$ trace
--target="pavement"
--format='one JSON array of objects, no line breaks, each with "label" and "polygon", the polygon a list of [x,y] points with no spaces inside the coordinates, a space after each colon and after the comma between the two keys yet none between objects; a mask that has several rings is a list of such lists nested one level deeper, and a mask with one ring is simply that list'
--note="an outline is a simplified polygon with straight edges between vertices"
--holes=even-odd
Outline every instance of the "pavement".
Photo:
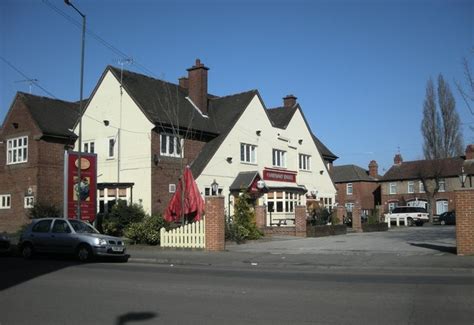
[{"label": "pavement", "polygon": [[150,263],[170,265],[194,265],[243,268],[253,267],[266,268],[282,268],[297,267],[301,269],[328,269],[344,271],[348,269],[357,270],[381,270],[397,272],[422,272],[428,268],[440,272],[459,271],[473,274],[474,266],[474,256],[456,256],[455,227],[443,226],[429,226],[425,227],[406,227],[392,228],[386,232],[358,233],[349,233],[344,235],[314,238],[280,237],[268,237],[255,241],[249,241],[240,245],[230,242],[226,242],[225,251],[219,252],[210,252],[202,250],[182,249],[174,249],[133,245],[128,247],[129,261],[136,263]]}]

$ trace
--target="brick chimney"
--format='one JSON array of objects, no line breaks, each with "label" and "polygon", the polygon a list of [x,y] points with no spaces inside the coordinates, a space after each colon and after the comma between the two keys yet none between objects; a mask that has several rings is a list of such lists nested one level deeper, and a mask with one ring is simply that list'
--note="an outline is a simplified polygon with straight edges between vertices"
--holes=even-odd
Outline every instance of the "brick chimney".
[{"label": "brick chimney", "polygon": [[378,165],[376,161],[374,160],[370,161],[370,162],[368,166],[369,168],[369,176],[375,178],[379,177],[378,176]]},{"label": "brick chimney", "polygon": [[403,161],[403,159],[400,153],[397,153],[394,158],[394,164],[396,165],[400,165]]},{"label": "brick chimney", "polygon": [[291,94],[283,98],[283,101],[284,107],[291,108],[295,106],[296,104],[297,97]]},{"label": "brick chimney", "polygon": [[178,79],[179,81],[179,85],[181,88],[188,89],[188,78],[186,77],[182,77]]},{"label": "brick chimney", "polygon": [[469,144],[471,145],[467,145],[465,152],[466,160],[470,160],[474,159],[474,144]]},{"label": "brick chimney", "polygon": [[207,103],[208,87],[207,83],[208,73],[209,68],[205,67],[200,61],[199,59],[196,59],[195,65],[192,67],[187,69],[188,73],[188,84],[189,96],[195,105],[200,109],[203,114],[207,115],[208,111]]}]

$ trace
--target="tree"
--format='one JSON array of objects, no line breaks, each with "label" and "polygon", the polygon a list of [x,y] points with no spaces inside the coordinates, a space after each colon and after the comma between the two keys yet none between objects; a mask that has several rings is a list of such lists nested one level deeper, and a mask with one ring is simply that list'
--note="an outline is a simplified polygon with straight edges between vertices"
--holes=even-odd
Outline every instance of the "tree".
[{"label": "tree", "polygon": [[[456,80],[456,86],[462,97],[470,113],[470,114],[474,116],[474,76],[473,76],[470,63],[467,58],[463,58],[463,66],[466,86],[464,87],[458,82]],[[468,126],[473,133],[474,131],[474,126]],[[471,51],[471,53],[474,57],[474,47]]]},{"label": "tree", "polygon": [[423,149],[425,158],[431,160],[431,159],[446,158],[462,155],[463,151],[462,134],[460,128],[460,119],[455,106],[455,100],[453,96],[448,83],[446,83],[441,73],[438,77],[437,95],[438,107],[436,104],[436,95],[433,82],[431,78],[427,82],[425,99],[423,106],[423,118],[421,128],[424,140]]}]

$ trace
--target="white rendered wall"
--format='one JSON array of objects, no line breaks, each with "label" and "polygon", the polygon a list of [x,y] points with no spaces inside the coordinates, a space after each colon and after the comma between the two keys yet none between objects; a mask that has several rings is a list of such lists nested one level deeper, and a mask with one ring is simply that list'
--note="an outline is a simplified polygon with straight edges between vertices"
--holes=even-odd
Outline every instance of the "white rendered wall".
[{"label": "white rendered wall", "polygon": [[[151,168],[152,164],[151,149],[151,131],[154,126],[145,116],[124,89],[121,104],[120,83],[109,70],[105,76],[91,100],[83,117],[82,124],[82,142],[95,141],[95,152],[98,156],[98,183],[113,182],[130,182],[135,184],[133,188],[133,202],[142,204],[147,213],[151,213]],[[115,158],[108,158],[108,138],[117,139],[120,130],[120,140],[115,143]],[[118,149],[120,145],[120,172],[118,175]],[[103,120],[109,121],[109,125],[105,127]],[[76,151],[78,148],[78,142],[76,142]],[[78,134],[78,128],[74,131]]]}]

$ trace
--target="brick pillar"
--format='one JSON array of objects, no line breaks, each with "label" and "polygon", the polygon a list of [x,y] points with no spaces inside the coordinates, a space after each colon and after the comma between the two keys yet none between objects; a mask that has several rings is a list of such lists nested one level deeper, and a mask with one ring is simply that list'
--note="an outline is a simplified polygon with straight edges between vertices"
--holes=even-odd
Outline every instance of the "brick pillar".
[{"label": "brick pillar", "polygon": [[352,216],[352,227],[354,231],[358,232],[362,232],[361,219],[361,208],[359,204],[360,203],[355,203],[354,207],[353,205]]},{"label": "brick pillar", "polygon": [[255,209],[256,220],[256,224],[257,228],[261,230],[262,229],[266,226],[266,210],[265,206],[256,206]]},{"label": "brick pillar", "polygon": [[456,232],[457,254],[460,255],[474,255],[474,189],[467,189],[455,191],[455,199],[456,205],[455,209],[456,213]]},{"label": "brick pillar", "polygon": [[307,223],[306,216],[306,206],[296,206],[295,209],[295,235],[301,237],[306,237],[306,227]]},{"label": "brick pillar", "polygon": [[343,224],[344,222],[344,216],[346,212],[345,207],[342,205],[338,205],[336,209],[336,215],[339,222],[337,223],[339,224]]},{"label": "brick pillar", "polygon": [[206,220],[205,231],[206,251],[221,251],[225,249],[225,223],[224,196],[213,196],[211,197],[206,197],[205,199],[206,203],[205,208],[206,212],[205,216]]}]

